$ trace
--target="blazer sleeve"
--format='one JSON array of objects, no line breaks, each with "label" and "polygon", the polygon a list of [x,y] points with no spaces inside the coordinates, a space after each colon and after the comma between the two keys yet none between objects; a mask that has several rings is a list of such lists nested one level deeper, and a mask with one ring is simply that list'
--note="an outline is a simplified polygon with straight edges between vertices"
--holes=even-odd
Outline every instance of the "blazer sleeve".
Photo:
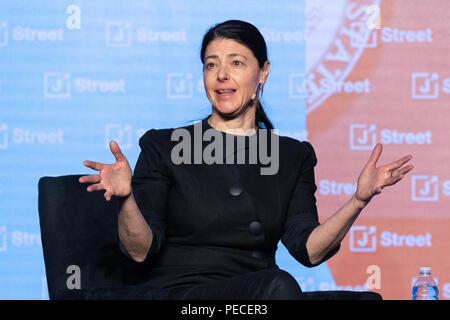
[{"label": "blazer sleeve", "polygon": [[330,252],[323,260],[316,264],[312,264],[309,258],[306,246],[306,243],[311,233],[316,227],[320,225],[318,218],[316,203],[315,192],[317,189],[315,182],[314,168],[318,162],[312,145],[308,142],[301,142],[300,158],[301,164],[300,168],[297,174],[296,181],[291,197],[289,205],[283,234],[281,240],[283,244],[294,258],[306,267],[311,267],[316,266],[323,262],[335,254],[339,250],[339,246]]},{"label": "blazer sleeve", "polygon": [[150,259],[159,253],[164,245],[166,222],[165,216],[168,193],[171,184],[168,173],[167,167],[164,163],[164,153],[161,146],[164,146],[164,141],[158,140],[157,131],[154,129],[150,129],[140,138],[139,143],[141,150],[137,161],[135,167],[132,179],[132,189],[137,204],[143,216],[150,227],[153,234],[153,240],[145,261]]}]

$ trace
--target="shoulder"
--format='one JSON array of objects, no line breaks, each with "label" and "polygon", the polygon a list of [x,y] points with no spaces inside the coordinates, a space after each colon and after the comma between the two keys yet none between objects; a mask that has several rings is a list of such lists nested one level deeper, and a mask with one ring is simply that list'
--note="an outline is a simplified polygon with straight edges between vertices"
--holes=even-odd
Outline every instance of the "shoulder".
[{"label": "shoulder", "polygon": [[315,152],[313,147],[311,143],[307,141],[301,141],[291,137],[287,136],[279,136],[280,146],[280,152],[289,153],[293,156],[304,158],[313,155],[315,156]]},{"label": "shoulder", "polygon": [[280,145],[284,146],[286,148],[300,150],[309,150],[313,149],[313,147],[311,143],[307,141],[301,141],[292,137],[279,135]]},{"label": "shoulder", "polygon": [[171,133],[175,129],[171,128],[165,128],[163,129],[150,129],[143,134],[139,140],[140,145],[141,144],[151,144],[160,143],[168,140],[166,139],[168,138],[170,142]]},{"label": "shoulder", "polygon": [[279,144],[280,166],[286,168],[292,172],[309,168],[315,167],[317,163],[316,153],[313,146],[310,142],[306,141],[301,141],[291,137],[287,136],[279,136]]},{"label": "shoulder", "polygon": [[190,130],[194,125],[187,125],[185,126],[166,128],[157,129],[153,128],[148,130],[141,136],[139,140],[139,144],[142,148],[146,146],[152,146],[156,147],[165,148],[172,146],[172,138],[174,131],[179,130]]}]

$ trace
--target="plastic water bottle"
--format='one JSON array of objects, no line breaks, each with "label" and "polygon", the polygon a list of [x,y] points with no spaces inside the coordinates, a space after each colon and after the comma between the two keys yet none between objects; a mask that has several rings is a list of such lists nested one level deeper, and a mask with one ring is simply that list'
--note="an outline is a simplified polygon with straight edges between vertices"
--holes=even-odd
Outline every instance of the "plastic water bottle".
[{"label": "plastic water bottle", "polygon": [[431,267],[421,267],[419,276],[414,283],[412,291],[412,300],[438,300],[438,288],[436,283],[431,276]]}]

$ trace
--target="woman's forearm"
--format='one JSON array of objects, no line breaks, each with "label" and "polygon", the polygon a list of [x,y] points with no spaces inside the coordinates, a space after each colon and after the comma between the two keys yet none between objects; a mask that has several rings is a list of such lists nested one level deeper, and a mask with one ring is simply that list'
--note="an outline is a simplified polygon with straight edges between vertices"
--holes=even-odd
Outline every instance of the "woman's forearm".
[{"label": "woman's forearm", "polygon": [[311,233],[307,241],[306,245],[311,264],[320,263],[330,252],[338,246],[349,230],[361,211],[374,196],[381,193],[384,188],[395,184],[401,180],[407,173],[413,169],[412,165],[404,165],[413,157],[410,155],[405,156],[391,163],[377,167],[376,164],[382,152],[382,144],[376,144],[368,161],[362,171],[358,179],[358,183],[356,192],[346,204],[322,224],[315,228]]},{"label": "woman's forearm", "polygon": [[367,204],[356,199],[354,194],[347,203],[320,225],[313,230],[308,239],[306,245],[309,257],[312,264],[316,264],[322,261],[327,255],[330,252],[339,245],[362,210]]},{"label": "woman's forearm", "polygon": [[145,260],[151,245],[153,238],[153,234],[148,224],[144,218],[136,202],[132,192],[129,196],[120,199],[120,211],[118,217],[118,232],[120,241],[133,259],[137,262],[141,262]]}]

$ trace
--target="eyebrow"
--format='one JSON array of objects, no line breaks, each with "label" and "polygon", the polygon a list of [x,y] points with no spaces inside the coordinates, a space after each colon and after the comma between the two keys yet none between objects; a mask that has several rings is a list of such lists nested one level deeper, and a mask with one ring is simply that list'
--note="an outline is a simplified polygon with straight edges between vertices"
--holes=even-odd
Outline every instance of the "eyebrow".
[{"label": "eyebrow", "polygon": [[[243,55],[236,53],[232,53],[227,55],[229,56],[227,57],[234,57],[238,56],[242,57],[247,60],[247,59],[248,58]],[[211,55],[206,57],[205,56],[205,61],[210,58],[216,59],[219,57],[216,55]]]}]

